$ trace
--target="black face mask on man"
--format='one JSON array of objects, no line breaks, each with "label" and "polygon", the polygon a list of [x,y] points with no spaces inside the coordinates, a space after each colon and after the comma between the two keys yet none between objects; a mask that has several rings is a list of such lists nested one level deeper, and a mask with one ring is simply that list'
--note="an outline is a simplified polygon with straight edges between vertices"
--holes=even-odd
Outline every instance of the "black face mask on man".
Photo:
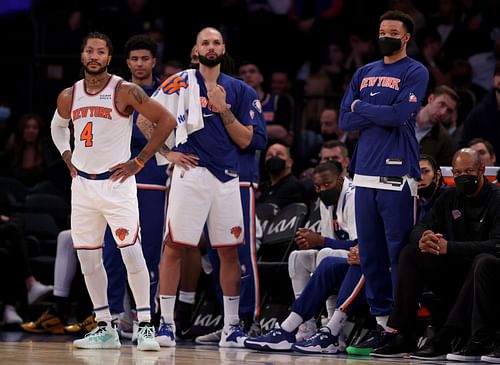
[{"label": "black face mask on man", "polygon": [[330,188],[332,189],[325,190],[318,192],[319,199],[327,206],[337,205],[340,195],[340,191],[339,190],[335,188]]},{"label": "black face mask on man", "polygon": [[472,195],[476,192],[478,184],[479,184],[479,177],[475,175],[461,175],[459,176],[454,178],[456,189],[459,194],[468,196]]},{"label": "black face mask on man", "polygon": [[273,156],[266,161],[266,170],[267,170],[269,174],[273,175],[281,172],[285,169],[286,165],[286,160],[282,159],[277,156]]},{"label": "black face mask on man", "polygon": [[388,56],[392,55],[401,49],[402,45],[402,42],[400,38],[384,37],[380,37],[378,40],[378,45],[380,52],[383,56]]}]

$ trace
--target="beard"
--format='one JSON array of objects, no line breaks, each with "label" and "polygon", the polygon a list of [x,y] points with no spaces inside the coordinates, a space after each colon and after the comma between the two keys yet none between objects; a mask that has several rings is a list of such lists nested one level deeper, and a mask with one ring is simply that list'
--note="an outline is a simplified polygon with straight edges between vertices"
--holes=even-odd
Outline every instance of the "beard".
[{"label": "beard", "polygon": [[86,66],[88,65],[84,65],[83,67],[86,73],[93,76],[101,74],[107,71],[107,66],[100,67],[99,69],[95,70],[91,70]]},{"label": "beard", "polygon": [[212,59],[211,59],[201,55],[199,55],[199,62],[204,65],[211,68],[215,67],[221,63],[224,55],[222,54]]}]

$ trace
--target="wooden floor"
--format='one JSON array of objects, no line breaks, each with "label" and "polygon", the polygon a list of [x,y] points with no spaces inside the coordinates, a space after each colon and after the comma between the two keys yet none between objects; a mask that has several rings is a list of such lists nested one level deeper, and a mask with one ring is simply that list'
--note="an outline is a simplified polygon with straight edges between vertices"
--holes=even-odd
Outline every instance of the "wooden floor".
[{"label": "wooden floor", "polygon": [[[305,356],[292,353],[265,353],[242,349],[221,349],[209,346],[195,346],[189,343],[180,344],[175,348],[163,348],[158,352],[146,352],[138,351],[129,343],[123,343],[121,350],[88,350],[74,349],[71,342],[72,338],[64,336],[27,335],[21,332],[0,332],[0,365],[26,364],[107,365],[168,365],[175,364],[180,365],[197,364],[201,365],[224,364],[231,365],[236,364],[263,365],[286,364],[308,364],[321,365],[326,364],[335,365],[339,364],[358,365],[416,364],[422,362],[403,359],[396,359],[380,360],[368,357],[347,357],[343,355],[309,355]],[[446,364],[446,362],[425,362],[429,364]]]}]

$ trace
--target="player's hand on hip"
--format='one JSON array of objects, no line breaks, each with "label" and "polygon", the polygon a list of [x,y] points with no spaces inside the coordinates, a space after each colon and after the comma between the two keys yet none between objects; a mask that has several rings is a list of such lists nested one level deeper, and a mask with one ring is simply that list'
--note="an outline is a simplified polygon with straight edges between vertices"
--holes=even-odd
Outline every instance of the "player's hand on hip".
[{"label": "player's hand on hip", "polygon": [[210,89],[207,94],[209,101],[209,102],[212,107],[216,112],[220,112],[224,111],[227,107],[226,100],[226,92],[225,90],[222,86],[217,84],[214,88]]},{"label": "player's hand on hip", "polygon": [[143,168],[136,162],[135,158],[124,163],[121,163],[110,168],[110,171],[113,172],[110,178],[113,182],[114,181],[120,180],[120,183],[123,183],[129,177],[134,175]]},{"label": "player's hand on hip", "polygon": [[72,155],[71,151],[65,151],[64,153],[63,151],[62,157],[68,168],[70,173],[71,177],[74,178],[77,176],[77,170],[75,166],[73,165],[71,161]]},{"label": "player's hand on hip", "polygon": [[198,166],[199,157],[198,159],[198,157],[194,155],[186,154],[180,152],[176,152],[170,151],[166,156],[169,161],[174,164],[186,170],[188,170],[197,166]]}]

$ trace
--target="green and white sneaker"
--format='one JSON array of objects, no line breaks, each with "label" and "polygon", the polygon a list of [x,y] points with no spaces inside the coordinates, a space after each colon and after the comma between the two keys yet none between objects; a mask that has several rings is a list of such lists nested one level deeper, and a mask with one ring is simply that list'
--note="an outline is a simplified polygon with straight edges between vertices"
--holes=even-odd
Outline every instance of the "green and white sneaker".
[{"label": "green and white sneaker", "polygon": [[103,321],[97,323],[97,327],[87,334],[86,334],[84,338],[73,341],[73,345],[77,348],[88,349],[117,349],[121,347],[121,344],[119,340],[118,331],[109,324]]},{"label": "green and white sneaker", "polygon": [[159,343],[155,340],[155,329],[153,325],[148,322],[141,322],[138,327],[137,336],[137,349],[143,351],[159,351],[160,347]]}]

